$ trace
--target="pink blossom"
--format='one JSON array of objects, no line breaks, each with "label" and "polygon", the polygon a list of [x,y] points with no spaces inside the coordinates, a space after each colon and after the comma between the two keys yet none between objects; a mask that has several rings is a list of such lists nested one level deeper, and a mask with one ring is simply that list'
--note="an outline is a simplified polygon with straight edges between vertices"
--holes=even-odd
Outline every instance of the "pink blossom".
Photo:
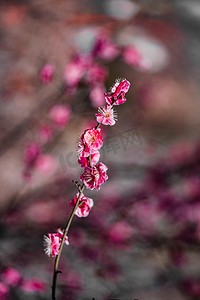
[{"label": "pink blossom", "polygon": [[103,85],[99,84],[98,84],[94,86],[91,91],[89,96],[93,106],[96,107],[103,105],[105,102],[105,96],[104,98],[105,89]]},{"label": "pink blossom", "polygon": [[55,124],[61,127],[64,126],[68,122],[71,115],[71,110],[69,106],[68,105],[61,104],[53,106],[50,112],[50,117]]},{"label": "pink blossom", "polygon": [[121,80],[119,80],[121,79],[117,80],[111,90],[111,91],[116,97],[120,95],[120,93],[127,93],[130,87],[130,82],[125,79]]},{"label": "pink blossom", "polygon": [[21,279],[21,275],[18,270],[17,270],[14,268],[6,268],[3,273],[2,276],[4,281],[9,285],[14,286],[18,285],[18,283],[19,283]]},{"label": "pink blossom", "polygon": [[118,105],[122,104],[126,102],[125,93],[127,93],[129,89],[130,85],[130,82],[124,79],[125,80],[117,80],[113,87],[112,88],[110,93],[106,93],[105,95],[106,101],[109,105]]},{"label": "pink blossom", "polygon": [[100,107],[98,110],[99,113],[95,114],[96,118],[98,123],[100,123],[104,125],[109,125],[111,126],[115,124],[116,122],[116,114],[112,108],[111,106],[107,105],[103,107]]},{"label": "pink blossom", "polygon": [[106,175],[107,167],[102,163],[97,164],[99,165],[94,166],[91,168],[89,167],[85,167],[84,172],[81,176],[80,178],[83,183],[84,183],[86,187],[92,190],[95,189],[100,189],[100,185],[105,182],[108,178],[107,173]]},{"label": "pink blossom", "polygon": [[[44,249],[46,255],[54,257],[58,255],[61,242],[63,236],[63,232],[59,229],[58,228],[57,233],[48,233],[48,236],[44,236],[44,241],[45,251]],[[65,244],[69,245],[68,238],[66,235],[65,240]]]},{"label": "pink blossom", "polygon": [[[93,201],[92,199],[87,197],[82,194],[80,198],[79,203],[83,202],[82,204],[77,207],[75,214],[79,217],[86,217],[88,216],[90,211],[93,206]],[[76,203],[79,196],[79,192],[75,197],[75,198],[70,201],[70,205],[72,205],[74,207]]]},{"label": "pink blossom", "polygon": [[[90,165],[89,157],[86,157],[82,155],[82,152],[78,160],[78,163],[81,164],[81,167],[89,167]],[[95,152],[91,154],[90,153],[91,161],[91,166],[92,166],[96,165],[99,160],[100,156],[100,155],[99,151],[97,151]]]},{"label": "pink blossom", "polygon": [[45,292],[46,290],[47,284],[44,282],[39,278],[33,278],[29,279],[24,279],[21,285],[21,287],[23,291],[28,293],[33,292]]},{"label": "pink blossom", "polygon": [[123,54],[123,58],[126,63],[133,66],[140,67],[140,66],[142,62],[142,57],[138,50],[133,46],[127,46],[124,50]]},{"label": "pink blossom", "polygon": [[7,295],[9,291],[9,289],[7,285],[2,282],[0,282],[0,299],[5,299],[5,298]]},{"label": "pink blossom", "polygon": [[122,104],[126,102],[125,94],[124,92],[122,93],[117,97],[115,97],[111,94],[107,94],[105,93],[106,104],[107,103],[109,105],[118,105]]},{"label": "pink blossom", "polygon": [[85,130],[85,131],[81,137],[81,140],[79,144],[79,152],[81,156],[86,156],[86,157],[100,149],[103,144],[103,139],[100,133],[101,129],[99,127],[98,129],[92,128],[93,129],[89,129]]},{"label": "pink blossom", "polygon": [[51,64],[46,64],[42,69],[40,73],[40,78],[43,83],[47,83],[51,82],[54,74],[55,68],[55,66]]},{"label": "pink blossom", "polygon": [[110,60],[114,59],[119,55],[120,51],[117,45],[110,40],[110,39],[103,35],[98,37],[94,46],[93,53],[95,55],[102,59],[106,60]]}]

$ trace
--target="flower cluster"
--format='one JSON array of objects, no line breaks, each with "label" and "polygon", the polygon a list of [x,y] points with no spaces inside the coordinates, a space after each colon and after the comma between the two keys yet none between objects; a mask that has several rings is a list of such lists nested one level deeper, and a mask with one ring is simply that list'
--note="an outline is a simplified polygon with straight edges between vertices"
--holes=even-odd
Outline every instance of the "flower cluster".
[{"label": "flower cluster", "polygon": [[[98,112],[95,116],[98,123],[96,127],[89,129],[85,130],[81,137],[79,144],[79,157],[78,161],[84,169],[84,172],[81,174],[80,179],[86,187],[92,190],[95,189],[99,190],[101,184],[105,183],[108,178],[107,173],[107,168],[102,162],[98,163],[100,156],[99,151],[103,144],[103,139],[101,133],[101,129],[99,128],[101,124],[106,125],[114,125],[116,121],[116,115],[112,107],[115,105],[123,104],[126,100],[125,95],[129,90],[130,84],[127,80],[123,79],[124,80],[117,80],[112,88],[110,93],[105,93],[105,99],[106,105],[103,107],[99,107]],[[76,214],[80,216],[77,212]]]},{"label": "flower cluster", "polygon": [[[75,184],[80,192],[69,202],[74,208],[71,217],[74,214],[79,217],[87,217],[93,205],[93,200],[85,196],[83,192],[84,187],[93,190],[99,190],[101,185],[108,179],[107,172],[108,168],[101,162],[99,163],[100,154],[99,151],[103,144],[103,137],[102,139],[100,124],[113,126],[116,122],[116,115],[113,109],[113,106],[122,104],[126,101],[125,94],[129,91],[130,83],[124,79],[122,80],[117,80],[109,93],[105,93],[104,96],[105,106],[98,108],[98,112],[95,116],[98,123],[95,127],[85,130],[80,139],[78,148],[79,157],[78,162],[84,170],[80,177],[82,184],[82,188],[76,181]],[[58,255],[63,237],[63,232],[58,229],[58,232],[53,234],[48,234],[45,238],[45,253],[50,256],[54,257]],[[69,245],[67,235],[65,238],[65,243]]]},{"label": "flower cluster", "polygon": [[[45,236],[44,239],[45,253],[49,256],[50,256],[54,257],[58,255],[61,243],[63,237],[63,233],[61,229],[59,229],[58,228],[57,233],[48,233],[48,236]],[[65,244],[69,245],[68,238],[66,235],[65,240]]]},{"label": "flower cluster", "polygon": [[109,105],[118,105],[122,104],[126,102],[125,94],[128,92],[130,85],[130,83],[126,80],[125,79],[121,81],[119,80],[117,80],[115,84],[112,88],[110,93],[105,94],[106,100],[106,101],[108,104]]},{"label": "flower cluster", "polygon": [[[64,72],[64,79],[67,93],[72,94],[77,91],[78,87],[85,86],[89,87],[89,97],[93,106],[96,107],[103,105],[105,100],[104,96],[105,88],[105,80],[108,78],[109,72],[105,65],[108,62],[120,57],[127,65],[144,71],[148,68],[148,64],[137,46],[129,45],[122,46],[117,44],[116,41],[112,40],[109,32],[97,32],[91,49],[86,53],[82,53],[80,49],[76,50],[68,64],[66,64]],[[47,83],[51,82],[55,71],[52,64],[46,64],[42,70],[40,75],[42,83]],[[122,99],[118,101],[123,103],[124,98],[122,95]],[[114,125],[113,123],[108,125]],[[101,123],[107,125],[109,124]]]}]

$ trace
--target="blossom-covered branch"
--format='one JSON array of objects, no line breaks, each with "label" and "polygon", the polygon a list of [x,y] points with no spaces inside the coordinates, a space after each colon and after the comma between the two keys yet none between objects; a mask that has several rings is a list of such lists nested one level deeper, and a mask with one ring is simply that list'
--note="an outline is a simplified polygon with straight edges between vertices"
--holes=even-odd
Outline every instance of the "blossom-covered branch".
[{"label": "blossom-covered branch", "polygon": [[59,261],[64,244],[70,245],[69,244],[67,235],[74,215],[81,217],[87,217],[93,205],[93,200],[87,197],[83,193],[85,187],[92,190],[96,189],[99,190],[101,185],[108,179],[107,172],[108,168],[101,162],[99,164],[100,155],[99,151],[103,144],[103,137],[102,139],[100,124],[113,126],[116,122],[116,114],[114,111],[113,106],[119,105],[125,103],[126,100],[125,95],[128,91],[130,86],[130,82],[124,79],[122,80],[117,80],[109,93],[105,93],[105,99],[106,103],[104,107],[99,107],[98,112],[95,116],[98,123],[95,127],[85,130],[81,137],[78,148],[79,157],[78,162],[84,170],[80,177],[82,185],[76,181],[74,183],[78,190],[76,197],[69,202],[74,207],[64,230],[58,229],[56,233],[48,233],[48,236],[44,236],[45,253],[50,256],[55,257],[54,271],[52,289],[52,300],[56,300],[56,290],[57,274],[61,272],[58,269]]}]

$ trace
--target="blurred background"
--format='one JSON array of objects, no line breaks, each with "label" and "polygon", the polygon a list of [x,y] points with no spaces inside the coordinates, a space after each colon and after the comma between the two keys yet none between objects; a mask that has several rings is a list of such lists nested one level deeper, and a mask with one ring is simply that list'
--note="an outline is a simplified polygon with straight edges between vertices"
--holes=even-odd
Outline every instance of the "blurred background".
[{"label": "blurred background", "polygon": [[14,0],[6,1],[0,0],[0,7],[0,192],[0,299],[51,299],[51,286],[54,259],[45,255],[43,247],[43,236],[64,227],[72,209],[68,202],[78,193],[71,180],[78,180],[82,171],[77,162],[78,141],[84,130],[95,125],[95,115],[98,107],[105,104],[104,92],[109,91],[117,78],[126,78],[131,84],[126,103],[117,107],[118,119],[116,126],[103,126],[104,145],[101,151],[101,161],[107,165],[109,180],[97,191],[85,191],[85,195],[94,200],[94,206],[87,218],[74,217],[69,233],[69,245],[64,248],[60,263],[57,294],[59,299],[80,300],[92,299],[187,300],[200,299],[200,144],[199,136],[200,120],[199,82],[200,78],[200,39],[199,35],[200,5],[199,0],[100,0]]}]

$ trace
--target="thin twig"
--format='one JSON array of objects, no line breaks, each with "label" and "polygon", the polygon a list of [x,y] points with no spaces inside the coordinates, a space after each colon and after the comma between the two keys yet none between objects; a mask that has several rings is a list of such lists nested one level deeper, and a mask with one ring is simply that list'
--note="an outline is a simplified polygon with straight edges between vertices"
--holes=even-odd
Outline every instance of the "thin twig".
[{"label": "thin twig", "polygon": [[79,194],[79,195],[75,205],[73,209],[69,219],[65,227],[65,230],[64,230],[62,239],[58,255],[56,257],[54,265],[53,283],[52,284],[52,300],[56,300],[56,291],[57,277],[58,273],[62,273],[58,269],[59,262],[63,247],[65,239],[69,229],[74,215],[76,210],[79,205],[79,201],[81,197],[83,191],[85,187],[84,183],[81,188],[80,190],[78,186]]}]

